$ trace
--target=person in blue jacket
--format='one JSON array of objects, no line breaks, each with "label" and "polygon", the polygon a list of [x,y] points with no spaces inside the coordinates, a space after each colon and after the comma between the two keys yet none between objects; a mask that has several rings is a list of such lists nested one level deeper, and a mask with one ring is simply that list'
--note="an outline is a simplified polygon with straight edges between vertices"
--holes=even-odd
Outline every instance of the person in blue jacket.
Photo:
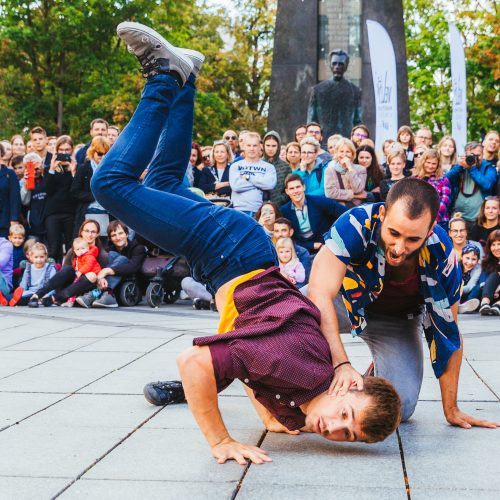
[{"label": "person in blue jacket", "polygon": [[294,174],[290,174],[285,180],[285,190],[291,201],[281,207],[282,216],[286,217],[292,224],[294,231],[293,239],[300,245],[307,249],[311,253],[317,253],[324,243],[324,234],[335,220],[348,209],[339,203],[324,196],[309,195],[305,194],[306,188],[304,181],[301,176]]},{"label": "person in blue jacket", "polygon": [[482,202],[486,197],[494,194],[497,181],[497,172],[495,166],[483,159],[483,147],[481,143],[473,141],[465,145],[465,154],[458,157],[458,164],[453,165],[447,175],[452,189],[452,200],[453,211],[461,212],[462,216],[470,226],[474,223],[479,213]]}]

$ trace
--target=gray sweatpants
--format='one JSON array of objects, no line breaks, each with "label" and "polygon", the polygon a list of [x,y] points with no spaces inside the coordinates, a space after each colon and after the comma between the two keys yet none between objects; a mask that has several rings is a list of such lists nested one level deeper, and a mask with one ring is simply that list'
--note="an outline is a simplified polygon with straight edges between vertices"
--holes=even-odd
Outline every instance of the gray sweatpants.
[{"label": "gray sweatpants", "polygon": [[[367,326],[359,337],[368,345],[373,358],[375,375],[385,378],[393,384],[401,398],[402,404],[402,421],[409,419],[415,410],[423,379],[423,315],[410,319],[374,314],[367,314]],[[350,333],[350,322],[342,300],[339,295],[334,302],[341,333]]]}]

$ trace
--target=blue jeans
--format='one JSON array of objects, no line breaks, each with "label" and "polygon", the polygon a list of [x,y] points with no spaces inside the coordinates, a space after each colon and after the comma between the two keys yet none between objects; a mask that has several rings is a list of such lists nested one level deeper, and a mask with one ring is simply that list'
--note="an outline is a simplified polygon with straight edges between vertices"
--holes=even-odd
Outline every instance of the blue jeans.
[{"label": "blue jeans", "polygon": [[8,301],[11,297],[10,294],[11,288],[8,283],[3,273],[0,270],[0,291]]},{"label": "blue jeans", "polygon": [[[108,254],[108,266],[125,264],[129,262],[128,258],[114,251],[110,251]],[[109,275],[105,277],[108,284],[108,289],[113,290],[116,288],[121,281],[123,277],[119,275]]]},{"label": "blue jeans", "polygon": [[[102,162],[91,181],[91,187],[97,201],[109,212],[162,249],[185,258],[190,266],[194,279],[207,285],[212,294],[225,283],[236,277],[256,269],[274,266],[278,263],[276,253],[271,241],[256,221],[234,210],[215,205],[193,193],[182,184],[191,151],[195,87],[193,74],[182,88],[170,74],[160,74],[150,78],[145,85],[140,102],[131,120]],[[142,185],[138,178],[148,166],[148,173]]]}]

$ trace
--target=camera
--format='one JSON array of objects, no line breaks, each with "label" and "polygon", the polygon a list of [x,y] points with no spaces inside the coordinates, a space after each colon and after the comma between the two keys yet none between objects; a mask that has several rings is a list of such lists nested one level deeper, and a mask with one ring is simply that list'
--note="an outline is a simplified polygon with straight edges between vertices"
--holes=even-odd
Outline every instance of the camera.
[{"label": "camera", "polygon": [[61,162],[71,163],[71,155],[67,153],[66,154],[60,153],[58,153],[56,157],[56,161]]},{"label": "camera", "polygon": [[469,167],[476,166],[478,165],[479,157],[478,155],[472,153],[465,155],[465,161],[466,163]]}]

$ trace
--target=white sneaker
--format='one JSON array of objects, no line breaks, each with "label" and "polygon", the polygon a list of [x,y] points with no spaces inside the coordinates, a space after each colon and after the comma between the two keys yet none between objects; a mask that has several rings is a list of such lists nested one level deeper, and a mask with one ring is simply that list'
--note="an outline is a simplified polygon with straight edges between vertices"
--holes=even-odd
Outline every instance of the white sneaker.
[{"label": "white sneaker", "polygon": [[191,58],[183,54],[181,50],[175,47],[166,40],[158,33],[152,29],[139,23],[131,22],[121,22],[117,28],[117,34],[127,45],[130,52],[134,54],[139,60],[143,69],[143,76],[147,78],[161,72],[173,71],[177,73],[184,84],[192,71],[194,67]]},{"label": "white sneaker", "polygon": [[192,73],[197,76],[205,59],[205,56],[199,52],[191,49],[179,48],[178,50],[185,56],[189,58],[193,63],[193,68]]},{"label": "white sneaker", "polygon": [[459,314],[463,314],[472,313],[476,312],[479,307],[480,303],[479,299],[471,299],[461,304],[459,304],[458,309]]},{"label": "white sneaker", "polygon": [[61,307],[69,307],[69,308],[74,306],[74,302],[72,301],[68,301],[61,304]]}]

